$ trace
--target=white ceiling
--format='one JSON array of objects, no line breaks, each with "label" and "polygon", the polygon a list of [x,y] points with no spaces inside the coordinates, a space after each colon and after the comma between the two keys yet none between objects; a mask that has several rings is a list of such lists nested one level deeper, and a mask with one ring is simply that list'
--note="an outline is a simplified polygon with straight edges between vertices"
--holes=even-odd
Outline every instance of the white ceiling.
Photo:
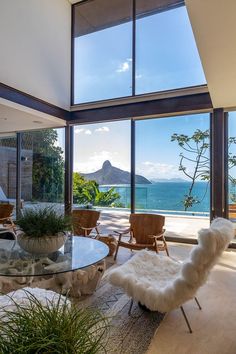
[{"label": "white ceiling", "polygon": [[236,107],[236,22],[235,18],[236,10],[236,0],[185,0],[196,41],[206,78],[211,98],[215,108],[224,107]]},{"label": "white ceiling", "polygon": [[56,118],[46,114],[37,111],[6,100],[1,98],[0,99],[0,135],[9,133],[35,129],[51,128],[64,126],[67,124],[62,119]]}]

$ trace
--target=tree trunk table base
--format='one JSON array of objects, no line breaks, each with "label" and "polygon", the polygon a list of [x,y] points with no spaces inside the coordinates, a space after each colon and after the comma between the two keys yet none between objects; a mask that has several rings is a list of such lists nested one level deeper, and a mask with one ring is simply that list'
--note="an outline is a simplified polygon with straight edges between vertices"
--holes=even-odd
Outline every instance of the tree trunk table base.
[{"label": "tree trunk table base", "polygon": [[38,288],[42,288],[48,290],[52,290],[63,295],[67,294],[73,297],[79,297],[82,295],[90,295],[94,292],[104,273],[106,268],[105,259],[103,261],[85,268],[73,271],[51,275],[39,276],[10,277],[4,276],[0,276],[0,291],[2,294],[6,294],[14,290],[17,290],[26,287]]}]

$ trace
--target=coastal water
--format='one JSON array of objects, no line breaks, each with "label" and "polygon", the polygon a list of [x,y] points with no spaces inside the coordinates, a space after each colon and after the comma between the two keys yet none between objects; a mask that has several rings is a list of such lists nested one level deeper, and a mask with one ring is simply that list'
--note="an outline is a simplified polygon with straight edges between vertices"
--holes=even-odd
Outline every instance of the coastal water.
[{"label": "coastal water", "polygon": [[[136,209],[147,210],[165,211],[170,214],[177,211],[180,214],[185,214],[183,203],[184,196],[187,194],[190,187],[190,182],[159,182],[151,184],[136,184],[136,193],[135,197],[136,201]],[[208,182],[197,182],[194,186],[192,195],[200,202],[188,209],[188,213],[200,215],[208,215],[210,208],[210,195]],[[104,185],[99,187],[100,191],[105,191],[113,187],[119,193],[120,197],[119,201],[124,207],[129,208],[130,206],[130,185]]]}]

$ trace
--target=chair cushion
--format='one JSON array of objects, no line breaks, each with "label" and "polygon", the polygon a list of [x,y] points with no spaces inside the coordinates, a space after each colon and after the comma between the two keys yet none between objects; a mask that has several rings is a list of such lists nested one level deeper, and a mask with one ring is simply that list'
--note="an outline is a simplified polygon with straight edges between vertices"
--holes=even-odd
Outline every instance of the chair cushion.
[{"label": "chair cushion", "polygon": [[152,251],[143,250],[134,255],[131,259],[121,266],[117,268],[110,273],[109,279],[112,284],[123,288],[127,294],[135,300],[140,302],[152,310],[158,310],[164,312],[166,311],[166,307],[156,303],[155,299],[160,299],[161,294],[164,292],[166,287],[174,281],[180,273],[181,267],[181,263],[178,262],[170,257],[159,255]]}]

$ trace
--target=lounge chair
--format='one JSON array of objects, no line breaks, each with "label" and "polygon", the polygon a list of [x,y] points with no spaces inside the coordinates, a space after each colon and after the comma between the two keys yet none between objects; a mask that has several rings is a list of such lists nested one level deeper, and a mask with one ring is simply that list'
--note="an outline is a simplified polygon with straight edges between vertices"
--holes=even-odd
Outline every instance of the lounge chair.
[{"label": "lounge chair", "polygon": [[109,279],[112,284],[122,288],[132,299],[129,314],[131,311],[132,305],[134,300],[145,306],[152,311],[158,311],[164,313],[180,307],[191,334],[192,330],[183,307],[183,303],[194,298],[200,310],[201,307],[196,297],[197,290],[206,282],[209,272],[216,263],[224,250],[227,248],[234,235],[234,231],[232,223],[228,220],[222,218],[218,218],[213,221],[209,229],[203,229],[199,231],[198,241],[198,245],[192,249],[189,259],[182,263],[169,257],[162,256],[150,251],[142,251],[133,256],[131,259],[121,266],[111,271]]}]

